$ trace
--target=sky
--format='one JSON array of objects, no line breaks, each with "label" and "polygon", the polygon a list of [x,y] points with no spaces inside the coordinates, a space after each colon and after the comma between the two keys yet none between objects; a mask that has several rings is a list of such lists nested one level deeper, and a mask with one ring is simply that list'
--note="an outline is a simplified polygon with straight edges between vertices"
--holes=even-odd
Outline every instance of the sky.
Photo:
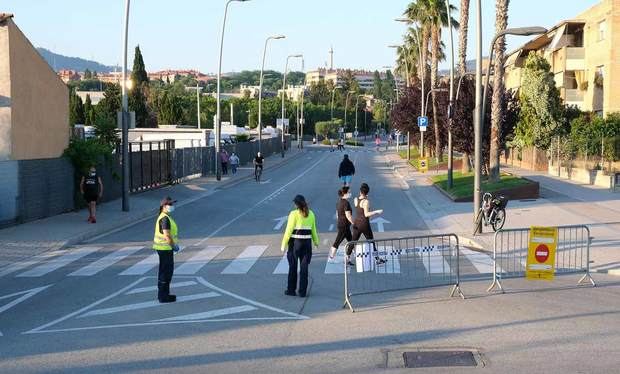
[{"label": "sky", "polygon": [[[265,40],[269,35],[284,34],[287,39],[270,41],[265,68],[283,71],[287,55],[303,53],[306,70],[324,67],[329,60],[329,48],[334,48],[334,65],[338,68],[360,68],[373,70],[394,64],[395,51],[386,46],[400,43],[407,26],[393,20],[401,16],[409,0],[252,0],[244,3],[234,2],[230,4],[226,28],[222,70],[226,72],[259,69]],[[217,72],[219,40],[226,0],[132,0],[129,30],[129,67],[133,60],[133,46],[140,45],[148,71],[167,69],[199,69],[205,73]],[[3,0],[0,4],[0,12],[13,13],[15,22],[36,47],[43,47],[64,55],[96,60],[109,66],[122,63],[122,32],[125,0],[86,1],[82,0]],[[562,20],[572,18],[600,0],[512,0],[510,4],[509,27],[532,26],[551,27]],[[494,32],[495,0],[482,0],[483,36],[483,54],[486,55]],[[468,59],[474,58],[475,50],[475,14],[472,8],[470,14]],[[527,40],[522,37],[508,37],[508,50],[515,49]],[[291,60],[291,70],[301,70],[301,62]],[[455,48],[458,48],[458,34],[455,33]],[[460,0],[451,0],[452,4],[458,7]],[[447,44],[447,31],[443,36]],[[458,11],[452,15],[458,19]]]}]

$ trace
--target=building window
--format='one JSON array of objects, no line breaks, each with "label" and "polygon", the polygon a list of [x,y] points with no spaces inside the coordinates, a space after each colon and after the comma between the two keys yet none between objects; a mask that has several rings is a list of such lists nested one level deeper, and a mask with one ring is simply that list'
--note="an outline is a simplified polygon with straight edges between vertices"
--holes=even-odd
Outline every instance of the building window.
[{"label": "building window", "polygon": [[605,40],[606,34],[606,21],[602,21],[598,23],[598,41],[600,41]]},{"label": "building window", "polygon": [[604,83],[604,66],[598,66],[596,68],[594,80],[595,86],[599,88],[602,88]]}]

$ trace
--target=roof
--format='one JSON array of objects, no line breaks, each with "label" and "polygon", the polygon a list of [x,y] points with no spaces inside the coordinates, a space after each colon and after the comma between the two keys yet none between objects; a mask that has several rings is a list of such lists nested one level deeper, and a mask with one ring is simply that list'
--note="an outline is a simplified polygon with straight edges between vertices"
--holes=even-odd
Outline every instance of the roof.
[{"label": "roof", "polygon": [[14,17],[14,15],[10,13],[0,13],[0,24],[3,24],[5,21]]}]

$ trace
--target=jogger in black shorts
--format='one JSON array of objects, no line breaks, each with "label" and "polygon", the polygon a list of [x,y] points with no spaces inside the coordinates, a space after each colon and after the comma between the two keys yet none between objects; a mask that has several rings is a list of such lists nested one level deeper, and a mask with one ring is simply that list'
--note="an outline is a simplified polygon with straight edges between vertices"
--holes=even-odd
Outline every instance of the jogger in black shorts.
[{"label": "jogger in black shorts", "polygon": [[346,186],[339,189],[338,194],[340,198],[337,204],[337,209],[336,213],[337,219],[337,226],[338,232],[329,254],[329,261],[333,261],[338,248],[345,238],[349,242],[352,238],[350,227],[353,222],[352,211],[350,204],[348,200],[350,198],[349,187]]},{"label": "jogger in black shorts", "polygon": [[[372,240],[374,237],[371,227],[370,220],[371,217],[382,214],[383,210],[370,211],[370,203],[368,199],[369,187],[366,183],[362,183],[359,196],[354,201],[354,205],[356,210],[356,214],[353,226],[352,235],[352,242],[358,241],[363,234],[366,240]],[[346,253],[348,258],[350,256],[353,250],[353,245],[347,245]],[[377,264],[382,264],[386,262],[385,260],[376,255],[375,256]],[[374,253],[378,252],[376,246],[373,241]]]}]

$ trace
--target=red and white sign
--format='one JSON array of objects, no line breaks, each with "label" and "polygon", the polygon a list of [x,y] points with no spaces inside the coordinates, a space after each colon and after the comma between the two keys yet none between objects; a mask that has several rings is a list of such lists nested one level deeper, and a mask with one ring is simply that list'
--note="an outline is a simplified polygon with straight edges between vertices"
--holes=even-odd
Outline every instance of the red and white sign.
[{"label": "red and white sign", "polygon": [[544,263],[548,260],[549,256],[549,249],[546,244],[541,244],[539,245],[538,245],[535,251],[535,256],[536,260],[540,263]]}]

